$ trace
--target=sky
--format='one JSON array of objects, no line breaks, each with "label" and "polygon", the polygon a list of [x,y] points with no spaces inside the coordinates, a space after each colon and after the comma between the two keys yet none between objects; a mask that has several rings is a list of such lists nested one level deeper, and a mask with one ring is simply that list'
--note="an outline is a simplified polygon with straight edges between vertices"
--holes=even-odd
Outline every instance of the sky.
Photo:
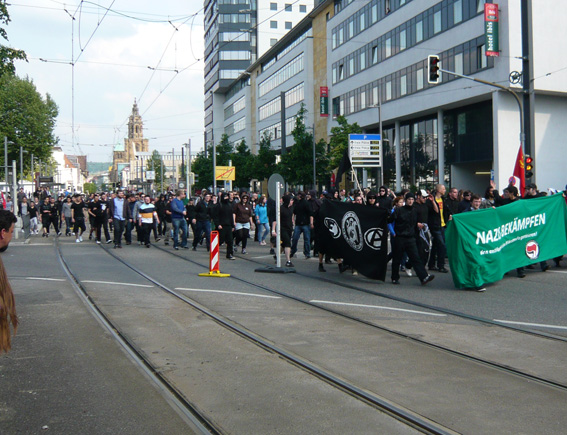
[{"label": "sky", "polygon": [[127,137],[127,121],[136,99],[144,124],[144,136],[149,139],[150,150],[180,153],[183,145],[190,139],[193,155],[203,148],[203,64],[204,42],[202,1],[176,0],[98,0],[90,1],[70,0],[66,2],[55,0],[15,0],[9,2],[8,11],[12,21],[5,27],[9,40],[5,45],[26,51],[28,62],[16,61],[16,74],[21,77],[29,77],[42,95],[49,94],[60,108],[54,133],[66,154],[86,154],[89,161],[112,162],[112,148]]}]

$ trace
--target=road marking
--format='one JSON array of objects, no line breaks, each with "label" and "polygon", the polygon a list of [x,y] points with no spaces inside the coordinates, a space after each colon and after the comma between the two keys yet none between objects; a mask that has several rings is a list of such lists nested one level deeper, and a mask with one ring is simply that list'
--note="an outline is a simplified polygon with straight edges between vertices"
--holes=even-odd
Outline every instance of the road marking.
[{"label": "road marking", "polygon": [[113,285],[128,286],[141,287],[148,288],[152,288],[155,286],[150,285],[134,284],[130,283],[110,282],[103,281],[85,280],[80,281],[83,283],[89,283],[108,284]]},{"label": "road marking", "polygon": [[494,319],[495,322],[498,322],[506,324],[510,324],[527,326],[531,326],[547,328],[556,329],[567,330],[567,326],[548,325],[546,324],[529,323],[523,322],[510,321]]},{"label": "road marking", "polygon": [[567,271],[550,270],[549,270],[546,272],[554,273],[558,273],[567,274]]},{"label": "road marking", "polygon": [[259,256],[249,257],[255,259],[269,258],[273,258],[273,254],[268,255]]},{"label": "road marking", "polygon": [[175,288],[175,290],[180,290],[198,292],[203,292],[220,293],[237,295],[242,296],[247,296],[265,298],[280,299],[280,297],[276,296],[263,295],[238,292],[227,291],[217,290],[202,289],[186,288]]},{"label": "road marking", "polygon": [[420,311],[389,307],[381,306],[348,303],[327,301],[317,300],[311,300],[310,303],[316,303],[336,305],[340,305],[357,307],[370,308],[389,310],[420,314],[441,317],[446,317],[446,314],[440,314]]},{"label": "road marking", "polygon": [[51,278],[33,277],[28,277],[25,279],[32,280],[38,280],[53,281],[57,281],[62,282],[67,280],[63,279]]}]

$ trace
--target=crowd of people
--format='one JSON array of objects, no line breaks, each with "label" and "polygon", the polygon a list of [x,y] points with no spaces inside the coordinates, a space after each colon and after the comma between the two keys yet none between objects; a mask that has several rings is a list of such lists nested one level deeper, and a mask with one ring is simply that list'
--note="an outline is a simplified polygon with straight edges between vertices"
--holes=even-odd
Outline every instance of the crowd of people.
[{"label": "crowd of people", "polygon": [[[107,244],[113,243],[115,249],[121,249],[123,245],[131,245],[135,235],[137,244],[149,247],[163,239],[165,245],[172,244],[174,250],[191,248],[194,252],[200,245],[209,251],[211,230],[218,230],[221,244],[226,245],[226,258],[233,261],[236,248],[245,256],[250,239],[262,246],[269,245],[270,253],[275,255],[276,215],[275,201],[267,196],[247,192],[223,191],[218,195],[204,190],[196,197],[187,198],[184,190],[165,193],[156,198],[144,193],[118,191],[113,193],[67,194],[52,195],[45,188],[30,198],[21,190],[17,197],[17,210],[27,237],[41,233],[43,238],[51,235],[75,237],[76,243],[82,243],[84,236],[100,245],[103,233]],[[347,202],[385,209],[389,215],[390,258],[392,262],[392,284],[400,284],[400,271],[412,277],[414,272],[424,286],[435,277],[430,272],[447,273],[446,260],[445,229],[452,216],[485,208],[502,206],[523,199],[528,199],[547,195],[538,191],[536,184],[528,184],[524,197],[520,198],[517,187],[510,185],[500,194],[492,181],[482,196],[472,192],[438,184],[433,190],[402,191],[396,194],[384,185],[376,192],[369,189],[347,191],[343,190],[286,192],[281,201],[280,214],[281,232],[281,247],[286,258],[285,267],[293,267],[293,258],[297,256],[299,241],[303,235],[303,258],[319,257],[318,271],[325,272],[324,262],[330,264],[336,261],[341,273],[349,269],[357,275],[356,265],[347,265],[340,259],[333,259],[321,252],[317,242],[315,227],[317,214],[324,200]],[[516,270],[518,278],[526,275],[522,267]],[[547,262],[540,262],[542,272],[549,268]],[[559,268],[562,257],[554,258],[555,265]],[[4,207],[13,207],[9,198]],[[193,236],[190,248],[190,231]]]}]

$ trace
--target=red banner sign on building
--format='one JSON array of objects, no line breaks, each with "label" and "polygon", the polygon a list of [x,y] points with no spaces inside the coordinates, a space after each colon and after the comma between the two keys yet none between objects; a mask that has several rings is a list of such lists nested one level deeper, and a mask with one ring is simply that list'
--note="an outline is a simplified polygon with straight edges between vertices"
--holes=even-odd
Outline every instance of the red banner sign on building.
[{"label": "red banner sign on building", "polygon": [[323,117],[328,117],[329,115],[328,91],[328,87],[325,86],[323,87],[324,86],[320,87],[320,116]]},{"label": "red banner sign on building", "polygon": [[488,56],[499,57],[499,12],[497,4],[490,3],[486,3],[484,11],[485,25],[486,47],[485,55]]}]

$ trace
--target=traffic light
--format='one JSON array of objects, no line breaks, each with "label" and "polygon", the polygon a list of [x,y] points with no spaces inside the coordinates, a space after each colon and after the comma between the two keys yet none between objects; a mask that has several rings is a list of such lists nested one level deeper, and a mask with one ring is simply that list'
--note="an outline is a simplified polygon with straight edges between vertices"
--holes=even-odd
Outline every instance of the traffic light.
[{"label": "traffic light", "polygon": [[427,68],[428,76],[428,84],[436,84],[440,82],[439,78],[440,60],[439,56],[435,55],[429,55],[428,58]]},{"label": "traffic light", "polygon": [[525,155],[525,177],[528,178],[532,178],[534,174],[533,169],[534,171],[534,162],[533,158],[529,155]]}]

